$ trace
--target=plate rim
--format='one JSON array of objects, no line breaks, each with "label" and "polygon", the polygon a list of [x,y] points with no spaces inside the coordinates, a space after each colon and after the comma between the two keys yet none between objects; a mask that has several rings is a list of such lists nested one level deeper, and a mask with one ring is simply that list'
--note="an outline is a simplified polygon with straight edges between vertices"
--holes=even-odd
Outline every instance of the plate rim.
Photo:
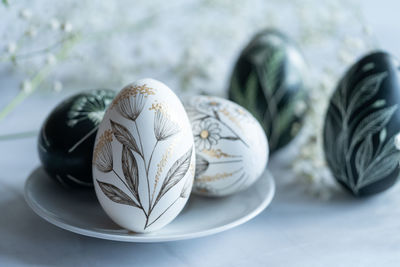
[{"label": "plate rim", "polygon": [[[191,233],[181,234],[173,234],[169,236],[158,236],[155,234],[141,234],[135,233],[132,235],[125,236],[109,233],[100,232],[95,230],[91,230],[69,224],[63,220],[59,219],[54,215],[39,206],[29,195],[28,185],[33,181],[32,174],[42,167],[38,167],[33,170],[25,181],[24,188],[24,198],[30,208],[41,218],[55,226],[68,231],[85,236],[107,240],[127,242],[138,243],[147,243],[166,242],[191,239],[207,236],[222,232],[236,227],[245,223],[258,215],[269,206],[275,194],[276,188],[274,178],[270,171],[266,169],[261,176],[266,176],[269,190],[261,203],[253,210],[244,216],[240,218],[223,225],[216,227]],[[256,182],[251,186],[255,186]]]}]

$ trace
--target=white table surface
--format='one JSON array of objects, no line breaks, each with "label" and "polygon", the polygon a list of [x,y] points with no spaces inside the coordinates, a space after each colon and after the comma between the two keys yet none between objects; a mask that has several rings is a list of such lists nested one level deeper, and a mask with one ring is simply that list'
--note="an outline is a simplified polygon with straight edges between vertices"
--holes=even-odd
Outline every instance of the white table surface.
[{"label": "white table surface", "polygon": [[[39,164],[36,148],[36,137],[32,137],[9,141],[0,141],[0,266],[25,265],[74,266],[284,266],[400,266],[400,188],[399,184],[386,192],[373,198],[357,200],[339,190],[330,200],[323,201],[306,193],[304,185],[298,182],[283,161],[288,159],[286,153],[296,152],[296,147],[292,146],[270,161],[269,167],[274,175],[277,185],[276,195],[271,205],[255,219],[234,229],[212,236],[192,240],[151,244],[122,243],[96,239],[78,235],[55,227],[34,214],[25,202],[23,196],[23,187],[26,178]],[[363,11],[366,19],[376,34],[381,46],[400,58],[399,12],[400,4],[394,1],[390,2],[368,0],[363,5]],[[39,92],[29,99],[0,124],[0,134],[25,130],[38,129],[44,117],[59,100],[62,96],[56,95],[45,98]],[[6,88],[17,86],[12,77],[0,80],[0,107],[10,99],[15,92]]]}]

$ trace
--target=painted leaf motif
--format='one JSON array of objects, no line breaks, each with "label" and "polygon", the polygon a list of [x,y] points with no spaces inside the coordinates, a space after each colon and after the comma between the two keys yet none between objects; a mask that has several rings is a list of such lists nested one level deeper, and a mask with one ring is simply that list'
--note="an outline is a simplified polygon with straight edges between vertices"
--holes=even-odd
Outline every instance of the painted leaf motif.
[{"label": "painted leaf motif", "polygon": [[245,104],[244,106],[248,108],[251,112],[256,113],[256,105],[258,88],[257,83],[257,77],[255,73],[256,72],[251,72],[246,82],[245,89]]},{"label": "painted leaf motif", "polygon": [[336,144],[335,155],[336,160],[337,164],[337,170],[336,168],[337,174],[337,178],[340,179],[347,177],[348,176],[344,173],[344,169],[343,166],[345,166],[345,137],[343,133],[344,132],[340,132],[337,138]]},{"label": "painted leaf motif", "polygon": [[244,106],[246,105],[246,100],[241,90],[240,91],[240,86],[238,80],[236,72],[233,76],[231,84],[231,89],[230,91],[235,102],[237,102],[239,105]]},{"label": "painted leaf motif", "polygon": [[355,163],[356,169],[358,174],[361,175],[366,168],[370,162],[373,156],[373,151],[372,134],[368,135],[366,139],[364,139],[356,153],[355,158]]},{"label": "painted leaf motif", "polygon": [[373,183],[386,176],[393,172],[398,165],[399,167],[400,155],[400,151],[398,151],[394,145],[394,136],[388,140],[379,153],[372,161],[367,167],[363,173],[359,178],[358,183],[358,188],[360,188]]},{"label": "painted leaf motif", "polygon": [[376,100],[371,106],[374,108],[380,108],[384,106],[385,106],[386,102],[386,100],[384,99],[378,99],[380,100]]},{"label": "painted leaf motif", "polygon": [[187,179],[186,179],[185,183],[182,189],[182,191],[180,195],[181,198],[188,198],[190,194],[190,189],[193,183],[193,179],[190,177]]},{"label": "painted leaf motif", "polygon": [[389,121],[392,116],[397,109],[397,103],[396,105],[375,111],[370,114],[363,119],[358,125],[354,132],[351,145],[354,146],[361,140],[365,138],[369,134],[374,134],[379,131],[383,129]]},{"label": "painted leaf motif", "polygon": [[117,140],[123,145],[136,152],[140,155],[141,155],[141,153],[134,138],[133,137],[126,127],[111,120],[110,121],[112,127],[113,133]]},{"label": "painted leaf motif", "polygon": [[271,51],[265,61],[265,65],[263,69],[263,76],[261,76],[263,79],[262,84],[264,84],[263,88],[266,95],[267,96],[271,96],[276,93],[278,85],[278,78],[281,71],[281,68],[284,56],[285,55],[282,50],[279,50],[275,51]]},{"label": "painted leaf motif", "polygon": [[178,183],[181,181],[181,180],[186,174],[189,168],[190,164],[190,162],[193,150],[192,146],[188,151],[175,162],[171,167],[168,172],[158,195],[154,204],[154,207],[156,204],[162,197],[164,195],[173,187]]},{"label": "painted leaf motif", "polygon": [[136,199],[138,200],[139,198],[138,192],[139,180],[138,168],[136,160],[132,152],[125,146],[123,146],[122,155],[121,160],[123,173],[126,181],[129,187],[132,191],[133,192]]},{"label": "painted leaf motif", "polygon": [[356,87],[353,93],[350,97],[350,102],[347,110],[348,114],[352,114],[357,108],[361,106],[376,95],[380,87],[383,80],[383,79],[387,77],[387,72],[384,72],[369,76],[360,82]]},{"label": "painted leaf motif", "polygon": [[385,128],[381,130],[379,137],[380,143],[383,143],[386,138],[387,134],[387,132],[386,128]]},{"label": "painted leaf motif", "polygon": [[209,115],[202,112],[200,112],[194,107],[190,104],[186,105],[185,106],[185,110],[187,114],[191,121],[195,121],[202,120],[208,117]]},{"label": "painted leaf motif", "polygon": [[196,165],[195,178],[199,177],[201,175],[208,169],[209,165],[209,163],[205,158],[198,154],[196,154]]},{"label": "painted leaf motif", "polygon": [[373,162],[370,166],[365,172],[365,176],[361,177],[360,182],[359,180],[358,186],[359,188],[364,187],[377,181],[391,174],[399,165],[400,156],[398,152],[395,152],[391,154],[378,161]]},{"label": "painted leaf motif", "polygon": [[103,193],[112,201],[117,203],[131,206],[136,207],[138,207],[138,205],[125,193],[114,185],[96,180],[98,183]]},{"label": "painted leaf motif", "polygon": [[333,130],[332,119],[329,115],[328,117],[327,115],[326,128],[324,132],[324,136],[325,148],[327,153],[325,153],[328,164],[331,166],[333,172],[336,173],[337,168],[337,164],[333,155],[333,151],[335,151],[336,147],[336,139],[335,139]]}]

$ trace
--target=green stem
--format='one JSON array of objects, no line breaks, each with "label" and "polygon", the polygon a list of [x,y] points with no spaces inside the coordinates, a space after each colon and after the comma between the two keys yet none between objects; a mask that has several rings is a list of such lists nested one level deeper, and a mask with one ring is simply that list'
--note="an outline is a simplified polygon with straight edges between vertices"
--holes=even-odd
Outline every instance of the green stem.
[{"label": "green stem", "polygon": [[[19,92],[15,98],[5,107],[0,111],[0,121],[2,120],[12,111],[23,101],[30,95],[34,92],[50,73],[54,66],[52,65],[46,65],[34,76],[31,82],[32,83],[32,87],[30,91],[23,91]],[[79,36],[75,35],[69,40],[65,42],[59,53],[56,54],[56,60],[60,60],[64,59],[69,51],[76,42],[80,39]]]},{"label": "green stem", "polygon": [[3,141],[12,140],[24,138],[35,137],[38,133],[37,129],[32,131],[29,131],[16,133],[1,135],[0,137],[0,141]]}]

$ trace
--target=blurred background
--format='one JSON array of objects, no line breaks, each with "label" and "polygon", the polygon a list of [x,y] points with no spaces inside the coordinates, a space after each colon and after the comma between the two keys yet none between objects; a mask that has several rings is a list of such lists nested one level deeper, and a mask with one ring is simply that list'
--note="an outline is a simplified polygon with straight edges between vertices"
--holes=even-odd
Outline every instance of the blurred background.
[{"label": "blurred background", "polygon": [[[1,0],[0,9],[0,136],[38,129],[48,111],[65,96],[85,89],[98,88],[108,88],[119,90],[122,86],[139,78],[150,77],[163,81],[175,91],[184,94],[204,93],[224,96],[231,71],[240,51],[255,33],[265,28],[278,28],[297,42],[308,61],[313,88],[318,91],[320,86],[333,88],[337,78],[354,60],[366,51],[381,47],[384,42],[384,48],[396,55],[400,55],[400,47],[391,41],[392,28],[381,27],[392,24],[391,15],[395,16],[397,3],[393,1],[385,5],[381,2],[367,1],[268,0],[231,1],[225,0],[123,1],[105,1],[101,2],[85,1],[23,1]],[[21,116],[28,119],[22,124],[12,123]]]},{"label": "blurred background", "polygon": [[117,91],[125,85],[140,78],[149,77],[163,81],[181,97],[197,93],[226,96],[231,73],[240,52],[257,32],[266,28],[274,28],[284,33],[297,43],[305,57],[309,68],[307,73],[308,87],[312,100],[299,147],[300,154],[294,162],[294,169],[309,182],[328,180],[320,143],[324,116],[329,98],[340,76],[360,56],[374,49],[384,49],[400,57],[400,46],[393,40],[397,14],[400,4],[394,1],[368,1],[268,0],[231,1],[225,0],[124,1],[105,1],[101,2],[68,0],[55,2],[46,0],[30,1],[1,0],[0,9],[0,140],[18,140],[22,138],[35,136],[48,113],[67,96],[89,89],[100,88],[109,88]]},{"label": "blurred background", "polygon": [[[202,264],[205,256],[213,260],[239,265],[248,262],[249,255],[260,262],[266,259],[282,264],[288,261],[305,262],[303,257],[309,257],[307,266],[313,266],[321,258],[335,266],[338,260],[362,263],[361,266],[380,266],[391,261],[398,262],[398,235],[393,235],[399,224],[395,219],[399,203],[387,200],[399,194],[395,191],[377,199],[376,208],[371,212],[371,201],[360,202],[341,200],[325,205],[304,194],[303,188],[282,182],[285,178],[305,182],[307,188],[324,198],[330,197],[323,185],[329,180],[321,149],[321,131],[328,100],[339,79],[346,69],[362,55],[372,50],[383,49],[400,58],[399,20],[400,1],[377,0],[249,0],[245,1],[211,0],[96,1],[82,0],[51,1],[47,0],[0,0],[0,187],[2,218],[0,222],[0,236],[8,241],[0,244],[0,256],[15,262],[56,264],[60,262],[81,264],[108,253],[106,243],[116,247],[108,260],[130,256],[140,265],[149,257],[153,260],[174,259],[184,250],[188,260]],[[134,247],[124,244],[108,243],[81,237],[51,227],[30,211],[23,198],[23,183],[38,163],[36,136],[48,113],[66,97],[88,89],[109,88],[118,91],[125,85],[140,78],[149,77],[163,81],[180,96],[202,93],[227,97],[228,84],[233,67],[241,51],[255,34],[264,28],[274,28],[283,32],[296,42],[306,58],[309,69],[307,78],[312,102],[305,126],[299,139],[292,147],[298,153],[285,154],[285,162],[294,168],[282,167],[286,172],[277,176],[278,188],[273,208],[249,225],[212,238],[170,245],[160,244]],[[236,244],[251,237],[255,246],[241,246],[228,250],[226,244]],[[227,252],[244,257],[239,261],[229,256],[221,257]],[[82,251],[82,257],[70,256]],[[389,219],[384,225],[382,215]],[[333,213],[329,207],[338,208]],[[383,257],[373,259],[378,253]],[[265,243],[266,237],[273,241]]]}]

